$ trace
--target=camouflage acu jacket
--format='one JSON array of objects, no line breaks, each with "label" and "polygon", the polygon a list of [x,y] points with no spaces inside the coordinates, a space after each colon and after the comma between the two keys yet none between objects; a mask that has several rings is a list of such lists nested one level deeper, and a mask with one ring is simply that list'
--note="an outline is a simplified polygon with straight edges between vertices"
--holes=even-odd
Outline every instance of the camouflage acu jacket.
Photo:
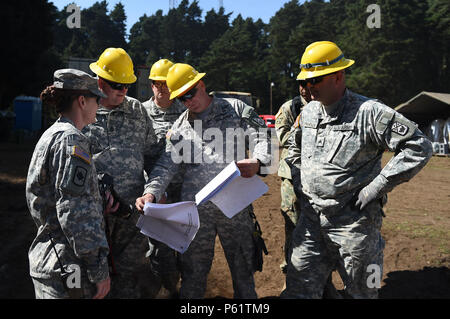
[{"label": "camouflage acu jacket", "polygon": [[[320,102],[312,101],[303,109],[299,124],[289,139],[289,153],[286,161],[301,170],[301,183],[303,192],[316,210],[329,213],[336,212],[358,194],[359,190],[373,181],[379,185],[383,193],[391,191],[395,186],[412,178],[427,162],[432,154],[431,143],[414,123],[381,102],[362,96],[347,90],[342,99],[335,104],[333,113],[327,114]],[[381,156],[386,149],[396,153],[382,170],[381,166]]]},{"label": "camouflage acu jacket", "polygon": [[76,264],[87,271],[88,277],[91,282],[98,282],[107,278],[109,274],[107,262],[108,246],[106,241],[102,211],[102,201],[99,194],[96,170],[91,158],[89,141],[70,121],[64,118],[60,118],[43,134],[36,146],[29,167],[26,188],[26,199],[31,214],[38,228],[37,234],[29,250],[30,276],[40,278],[51,278],[57,276],[60,272],[60,266],[49,239],[49,233],[55,242],[59,257],[65,266],[72,264]]},{"label": "camouflage acu jacket", "polygon": [[[184,105],[176,99],[174,101],[167,109],[163,109],[157,106],[154,101],[154,97],[143,103],[143,104],[152,122],[153,127],[156,135],[157,141],[157,147],[151,152],[153,153],[155,152],[159,155],[153,156],[149,159],[146,158],[146,171],[150,172],[159,156],[164,152],[166,144],[166,136],[167,132],[178,118],[186,109]],[[182,175],[174,176],[174,180],[171,182],[175,182],[182,183]]]},{"label": "camouflage acu jacket", "polygon": [[269,153],[269,143],[267,135],[260,135],[258,130],[265,127],[265,123],[251,107],[237,99],[226,98],[228,99],[213,98],[206,116],[200,120],[192,113],[187,110],[179,117],[167,134],[167,144],[165,152],[158,161],[149,178],[149,182],[146,186],[145,193],[152,193],[158,201],[167,185],[180,167],[185,166],[185,172],[181,196],[183,200],[194,200],[195,194],[233,160],[238,161],[248,157],[248,151],[252,152],[252,157],[258,159],[263,163],[268,163],[271,159]]},{"label": "camouflage acu jacket", "polygon": [[[289,179],[291,179],[291,171],[288,165],[286,164],[285,159],[288,154],[287,142],[294,123],[296,119],[297,115],[292,113],[292,100],[289,100],[282,105],[276,115],[275,128],[277,137],[279,141],[282,151],[280,156],[280,160],[278,172],[278,176]],[[303,97],[299,97],[301,98],[302,109],[307,103]]]},{"label": "camouflage acu jacket", "polygon": [[151,159],[152,156],[158,156],[157,152],[153,152],[157,143],[157,138],[154,131],[152,123],[145,109],[138,100],[126,96],[123,102],[117,107],[113,109],[108,109],[104,107],[99,107],[96,117],[97,121],[89,125],[83,130],[90,139],[93,145],[93,158],[98,172],[103,172],[113,176],[116,191],[121,198],[133,204],[136,198],[141,196],[145,184],[144,177],[144,155]]}]

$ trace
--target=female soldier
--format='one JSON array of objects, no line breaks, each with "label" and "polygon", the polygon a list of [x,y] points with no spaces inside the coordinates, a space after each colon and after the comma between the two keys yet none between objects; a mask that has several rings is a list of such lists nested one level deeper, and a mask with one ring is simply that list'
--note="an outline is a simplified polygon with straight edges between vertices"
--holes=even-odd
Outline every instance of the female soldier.
[{"label": "female soldier", "polygon": [[[91,160],[89,142],[81,132],[83,127],[95,121],[95,116],[100,97],[107,97],[98,88],[96,79],[84,72],[73,69],[61,69],[54,72],[54,83],[43,91],[40,95],[42,102],[54,107],[60,116],[54,124],[46,130],[36,145],[29,167],[26,186],[27,203],[31,214],[38,228],[37,234],[29,250],[30,274],[34,283],[36,298],[90,298],[101,299],[109,292],[110,282],[107,256],[109,251],[105,233],[102,212],[102,200],[99,193],[96,170]],[[112,207],[112,196],[108,193],[105,213],[114,212],[117,207]]]}]

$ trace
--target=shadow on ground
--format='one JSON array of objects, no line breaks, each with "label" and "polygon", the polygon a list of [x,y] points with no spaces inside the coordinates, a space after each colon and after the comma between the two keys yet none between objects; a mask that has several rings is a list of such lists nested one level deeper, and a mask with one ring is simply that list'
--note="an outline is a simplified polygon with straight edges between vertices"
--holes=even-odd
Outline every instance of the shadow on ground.
[{"label": "shadow on ground", "polygon": [[450,298],[450,269],[446,267],[426,267],[421,270],[415,271],[406,270],[402,271],[395,271],[388,273],[384,281],[385,285],[380,288],[379,295],[380,299],[433,299],[445,299]]}]

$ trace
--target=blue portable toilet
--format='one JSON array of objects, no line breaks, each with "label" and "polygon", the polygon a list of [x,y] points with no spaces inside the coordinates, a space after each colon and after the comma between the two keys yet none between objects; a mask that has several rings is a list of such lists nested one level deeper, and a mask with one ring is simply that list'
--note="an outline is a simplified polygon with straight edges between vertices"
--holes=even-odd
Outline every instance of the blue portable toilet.
[{"label": "blue portable toilet", "polygon": [[14,129],[21,129],[29,131],[37,131],[41,129],[42,123],[42,102],[39,98],[35,97],[27,96],[19,96],[14,99],[14,111],[16,115],[16,119]]}]

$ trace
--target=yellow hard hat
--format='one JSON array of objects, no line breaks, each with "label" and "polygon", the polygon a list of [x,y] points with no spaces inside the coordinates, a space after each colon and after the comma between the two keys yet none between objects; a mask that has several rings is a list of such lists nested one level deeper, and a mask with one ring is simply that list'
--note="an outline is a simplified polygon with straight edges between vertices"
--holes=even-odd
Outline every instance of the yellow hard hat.
[{"label": "yellow hard hat", "polygon": [[187,64],[176,63],[168,70],[166,82],[169,89],[170,95],[170,99],[176,98],[186,92],[191,88],[195,86],[197,83],[206,73],[200,73],[191,66]]},{"label": "yellow hard hat", "polygon": [[167,59],[161,59],[153,64],[150,71],[149,79],[154,80],[162,81],[166,81],[167,74],[170,67],[174,65],[174,63]]},{"label": "yellow hard hat", "polygon": [[90,64],[90,69],[96,74],[100,77],[113,82],[125,84],[130,84],[136,82],[137,79],[134,73],[133,63],[130,57],[124,49],[120,48],[107,48],[101,55],[97,61]]},{"label": "yellow hard hat", "polygon": [[306,48],[301,60],[300,66],[301,70],[297,77],[297,80],[303,80],[328,74],[350,67],[355,61],[350,59],[346,59],[340,48],[335,43],[328,41],[319,41],[311,44]]}]

